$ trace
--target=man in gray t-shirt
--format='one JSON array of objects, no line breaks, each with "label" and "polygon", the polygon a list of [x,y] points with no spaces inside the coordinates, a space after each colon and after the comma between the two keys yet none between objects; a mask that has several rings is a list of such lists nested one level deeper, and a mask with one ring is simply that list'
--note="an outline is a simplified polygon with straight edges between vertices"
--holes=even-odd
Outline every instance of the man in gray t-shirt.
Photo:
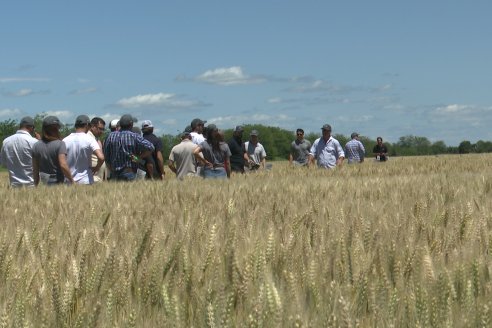
[{"label": "man in gray t-shirt", "polygon": [[291,150],[289,156],[289,164],[297,166],[307,166],[309,162],[309,155],[311,144],[309,140],[304,139],[304,130],[299,128],[296,132],[296,139],[291,144]]},{"label": "man in gray t-shirt", "polygon": [[195,163],[194,151],[198,146],[193,143],[191,139],[190,131],[185,131],[182,135],[182,139],[181,143],[173,147],[170,153],[169,158],[169,162],[168,167],[175,173],[177,178],[181,180],[188,176],[196,176]]}]

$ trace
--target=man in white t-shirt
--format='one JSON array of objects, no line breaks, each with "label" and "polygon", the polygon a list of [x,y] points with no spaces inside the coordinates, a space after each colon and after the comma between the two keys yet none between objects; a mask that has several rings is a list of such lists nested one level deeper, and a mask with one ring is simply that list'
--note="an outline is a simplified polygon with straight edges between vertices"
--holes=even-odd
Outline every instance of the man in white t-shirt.
[{"label": "man in white t-shirt", "polygon": [[197,145],[200,145],[204,140],[205,142],[205,138],[203,135],[204,124],[208,121],[204,121],[198,118],[196,118],[191,121],[191,127],[192,131],[191,134],[192,142]]},{"label": "man in white t-shirt", "polygon": [[[100,146],[96,140],[87,135],[90,127],[90,120],[88,116],[84,115],[80,115],[76,118],[75,127],[75,132],[63,139],[66,145],[67,153],[67,163],[69,167],[75,183],[80,184],[90,184],[94,183],[93,172],[97,172],[104,162],[104,156]],[[95,154],[98,160],[96,166],[92,167],[91,158],[92,154]]]}]

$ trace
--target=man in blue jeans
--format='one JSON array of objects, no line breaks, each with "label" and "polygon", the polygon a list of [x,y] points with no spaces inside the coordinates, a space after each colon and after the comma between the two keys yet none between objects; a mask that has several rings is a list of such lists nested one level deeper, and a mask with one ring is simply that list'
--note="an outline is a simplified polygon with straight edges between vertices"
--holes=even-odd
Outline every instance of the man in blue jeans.
[{"label": "man in blue jeans", "polygon": [[111,178],[120,181],[132,181],[136,179],[136,173],[141,159],[151,156],[154,146],[140,135],[132,132],[133,124],[133,119],[131,115],[126,114],[121,117],[119,123],[120,127],[120,131],[111,132],[104,142],[104,154],[107,166],[111,173]]}]

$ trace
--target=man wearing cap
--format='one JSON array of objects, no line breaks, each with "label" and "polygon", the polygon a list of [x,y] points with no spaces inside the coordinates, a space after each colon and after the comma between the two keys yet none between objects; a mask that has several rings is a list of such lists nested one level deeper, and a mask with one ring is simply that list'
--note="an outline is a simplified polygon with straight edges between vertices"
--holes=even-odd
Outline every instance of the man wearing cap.
[{"label": "man wearing cap", "polygon": [[[72,176],[75,183],[80,184],[93,184],[94,180],[93,173],[98,171],[104,162],[104,156],[100,146],[96,140],[87,134],[90,127],[90,118],[86,115],[80,115],[76,118],[75,125],[75,131],[63,139],[65,143],[67,151],[67,162]],[[97,157],[97,163],[95,167],[91,168],[92,161],[91,156],[94,155]]]},{"label": "man wearing cap", "polygon": [[342,164],[345,156],[343,149],[338,140],[337,140],[330,135],[332,130],[330,124],[324,124],[322,128],[322,135],[320,138],[316,139],[311,148],[309,158],[310,166],[314,161],[316,159],[318,167],[323,168],[334,168]]},{"label": "man wearing cap", "polygon": [[231,171],[237,173],[244,173],[244,160],[245,150],[243,144],[242,138],[244,130],[242,126],[236,126],[233,132],[232,138],[228,141],[228,145],[231,153],[230,159]]},{"label": "man wearing cap", "polygon": [[259,134],[257,130],[252,130],[250,134],[250,140],[244,143],[244,159],[248,166],[251,171],[256,170],[260,168],[265,169],[266,156],[267,156],[266,152],[262,144],[258,140]]},{"label": "man wearing cap", "polygon": [[118,131],[120,127],[119,123],[119,119],[115,119],[110,122],[110,126],[109,127],[111,132]]},{"label": "man wearing cap", "polygon": [[195,163],[194,151],[198,146],[193,143],[191,139],[191,126],[188,130],[188,127],[181,135],[182,140],[180,144],[174,146],[171,150],[169,157],[169,161],[168,166],[172,172],[174,172],[179,180],[182,180],[186,177],[192,177],[196,176]]},{"label": "man wearing cap", "polygon": [[33,146],[38,140],[32,136],[35,132],[34,121],[31,117],[27,116],[20,120],[19,128],[15,134],[3,140],[3,142],[0,154],[0,162],[8,169],[11,188],[26,186],[30,187],[34,186],[34,183],[32,167],[32,150]]},{"label": "man wearing cap", "polygon": [[347,156],[348,162],[348,164],[357,163],[362,163],[364,160],[365,153],[365,149],[362,143],[359,139],[359,135],[356,131],[351,134],[351,140],[345,144],[345,152]]},{"label": "man wearing cap", "polygon": [[154,127],[150,120],[144,120],[142,123],[142,128],[143,138],[147,140],[152,143],[154,147],[154,151],[152,152],[152,156],[148,158],[149,164],[150,164],[147,170],[147,178],[152,179],[158,179],[163,180],[165,175],[163,158],[162,151],[163,147],[162,140],[154,134],[153,135]]},{"label": "man wearing cap", "polygon": [[309,140],[304,139],[304,130],[299,127],[296,131],[296,139],[291,144],[291,150],[289,156],[289,164],[296,166],[307,166],[309,163],[309,153],[311,148],[311,144]]},{"label": "man wearing cap", "polygon": [[34,145],[32,150],[33,166],[33,173],[34,185],[38,186],[40,182],[46,185],[52,185],[61,184],[65,182],[73,183],[74,181],[67,163],[67,152],[65,143],[61,138],[60,130],[61,126],[59,119],[55,116],[48,116],[43,119],[42,126],[42,138]]},{"label": "man wearing cap", "polygon": [[[102,143],[100,138],[104,132],[105,128],[105,122],[102,118],[98,117],[94,117],[91,121],[90,128],[87,135],[93,139],[96,140],[102,152]],[[106,166],[104,162],[101,166],[98,171],[94,170],[98,163],[98,158],[95,154],[91,154],[91,167],[94,173],[94,182],[100,182],[104,180],[106,175]]]},{"label": "man wearing cap", "polygon": [[196,118],[191,121],[191,125],[192,133],[191,131],[192,142],[197,145],[200,145],[204,140],[205,142],[205,138],[203,135],[204,124],[207,122],[198,118]]},{"label": "man wearing cap", "polygon": [[121,117],[119,122],[120,130],[111,132],[104,142],[104,154],[107,165],[111,172],[111,178],[120,181],[134,181],[140,161],[151,155],[154,147],[150,142],[139,135],[131,131],[133,127],[133,119],[131,115],[126,114]]}]

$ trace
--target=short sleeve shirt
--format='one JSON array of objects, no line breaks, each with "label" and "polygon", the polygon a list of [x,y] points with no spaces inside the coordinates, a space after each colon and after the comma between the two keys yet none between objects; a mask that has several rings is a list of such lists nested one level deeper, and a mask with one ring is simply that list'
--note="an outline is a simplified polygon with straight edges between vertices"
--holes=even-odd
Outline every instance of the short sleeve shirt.
[{"label": "short sleeve shirt", "polygon": [[267,155],[265,150],[261,143],[259,143],[259,142],[255,145],[248,141],[246,142],[245,143],[245,149],[250,159],[254,161],[255,164],[260,164],[263,159],[266,158]]},{"label": "short sleeve shirt", "polygon": [[200,148],[203,155],[206,160],[214,165],[220,166],[224,165],[226,160],[230,160],[229,159],[231,155],[231,152],[227,143],[223,142],[219,143],[219,149],[215,150],[212,147],[206,140],[200,144]]},{"label": "short sleeve shirt", "polygon": [[59,163],[58,156],[61,154],[67,154],[66,145],[62,140],[58,140],[48,141],[41,140],[34,144],[33,149],[33,158],[37,159],[39,166],[39,171],[48,175],[56,175],[56,180],[59,184],[64,181],[64,176]]},{"label": "short sleeve shirt", "polygon": [[76,183],[83,184],[91,184],[94,182],[91,167],[92,155],[95,151],[101,149],[96,139],[82,132],[71,133],[71,134],[62,140],[66,143],[67,153],[67,163],[70,169],[73,178]]},{"label": "short sleeve shirt", "polygon": [[336,165],[336,161],[341,157],[345,157],[345,154],[338,140],[332,137],[331,137],[326,141],[322,138],[317,138],[311,148],[311,154],[317,161],[317,166],[324,168],[334,168]]},{"label": "short sleeve shirt", "polygon": [[309,140],[304,139],[300,141],[296,139],[291,144],[291,152],[294,161],[300,164],[307,164],[309,158],[309,154],[311,146],[311,144]]}]

